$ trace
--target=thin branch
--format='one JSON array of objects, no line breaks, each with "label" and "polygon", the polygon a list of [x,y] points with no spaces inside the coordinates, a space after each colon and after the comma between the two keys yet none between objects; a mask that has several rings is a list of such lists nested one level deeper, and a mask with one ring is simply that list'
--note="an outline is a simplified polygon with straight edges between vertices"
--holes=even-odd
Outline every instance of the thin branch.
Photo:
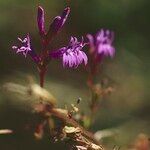
[{"label": "thin branch", "polygon": [[57,108],[50,108],[49,106],[48,111],[50,114],[46,114],[48,115],[52,115],[58,118],[64,122],[73,126],[73,127],[77,127],[81,129],[83,135],[90,140],[95,143],[95,144],[100,145],[99,141],[96,140],[93,134],[93,133],[90,132],[85,129],[76,121],[72,118],[69,117],[68,114],[64,113],[66,110]]},{"label": "thin branch", "polygon": [[12,134],[14,132],[12,130],[8,129],[0,129],[0,134]]}]

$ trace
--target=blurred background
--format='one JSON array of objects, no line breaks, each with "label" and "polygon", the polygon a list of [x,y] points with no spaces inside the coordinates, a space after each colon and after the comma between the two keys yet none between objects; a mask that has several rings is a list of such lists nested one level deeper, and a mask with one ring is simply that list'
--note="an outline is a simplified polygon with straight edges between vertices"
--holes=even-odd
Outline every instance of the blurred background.
[{"label": "blurred background", "polygon": [[[102,139],[102,143],[112,149],[116,145],[124,149],[134,142],[134,141],[139,134],[143,134],[148,137],[150,133],[150,108],[149,95],[150,84],[149,80],[150,72],[150,62],[149,64],[150,47],[149,43],[150,37],[150,17],[149,0],[64,0],[21,0],[0,0],[0,85],[2,85],[6,82],[14,82],[22,84],[25,84],[27,80],[27,75],[31,75],[38,83],[38,75],[35,65],[30,58],[25,58],[14,53],[11,48],[18,36],[23,37],[26,33],[30,33],[34,47],[37,51],[40,51],[40,39],[38,33],[36,21],[37,9],[38,5],[42,5],[46,13],[46,28],[53,18],[61,13],[64,8],[69,5],[71,8],[71,13],[63,29],[50,45],[50,49],[57,49],[67,44],[71,35],[79,37],[84,36],[88,33],[94,34],[102,28],[113,30],[115,33],[115,40],[114,44],[116,48],[116,55],[114,59],[106,59],[101,66],[101,73],[97,80],[108,79],[108,83],[114,87],[115,87],[115,91],[101,102],[101,106],[96,116],[96,121],[91,130],[95,132],[99,130],[111,130],[115,131],[115,135],[108,137]],[[29,122],[34,122],[34,116],[26,111],[18,104],[11,102],[12,96],[4,95],[0,90],[0,129],[9,128],[16,131],[16,135],[0,135],[0,146],[2,150],[17,150],[34,149],[39,150],[58,149],[62,149],[62,145],[54,144],[46,137],[39,141],[35,140],[32,134],[21,130]],[[82,100],[80,107],[81,110],[88,113],[87,107],[89,98],[88,89],[86,85],[86,73],[82,67],[75,70],[73,69],[64,69],[60,61],[52,61],[49,66],[49,70],[46,79],[46,89],[50,91],[59,100],[59,104],[62,108],[66,104],[74,103],[80,96]]]}]

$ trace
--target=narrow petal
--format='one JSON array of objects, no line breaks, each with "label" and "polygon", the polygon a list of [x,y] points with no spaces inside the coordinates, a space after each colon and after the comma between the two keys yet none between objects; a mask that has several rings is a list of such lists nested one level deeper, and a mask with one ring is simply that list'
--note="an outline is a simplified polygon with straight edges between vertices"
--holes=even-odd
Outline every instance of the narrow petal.
[{"label": "narrow petal", "polygon": [[68,57],[65,53],[63,56],[63,67],[67,66],[65,65],[68,64]]},{"label": "narrow petal", "polygon": [[88,59],[87,55],[82,51],[81,51],[84,64],[87,65]]},{"label": "narrow petal", "polygon": [[[68,7],[66,8],[65,8],[61,16],[61,20],[58,28],[60,28],[63,26],[67,19],[70,12],[70,8]],[[59,30],[60,29],[58,29],[58,30]]]},{"label": "narrow petal", "polygon": [[37,20],[39,32],[41,35],[44,35],[45,31],[45,24],[44,26],[45,22],[44,13],[44,9],[40,6],[38,7]]}]

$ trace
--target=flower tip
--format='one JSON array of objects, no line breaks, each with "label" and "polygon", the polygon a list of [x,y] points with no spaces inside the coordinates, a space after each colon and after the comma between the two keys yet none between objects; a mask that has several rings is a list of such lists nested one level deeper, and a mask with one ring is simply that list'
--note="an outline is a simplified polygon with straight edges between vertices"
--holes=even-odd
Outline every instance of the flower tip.
[{"label": "flower tip", "polygon": [[84,42],[84,37],[82,35],[81,40],[82,45]]},{"label": "flower tip", "polygon": [[56,25],[55,22],[56,23],[61,20],[61,17],[60,16],[56,16],[53,21],[54,23],[54,25]]},{"label": "flower tip", "polygon": [[93,36],[92,35],[88,33],[87,35],[86,33],[86,37],[90,43],[93,39]]},{"label": "flower tip", "polygon": [[44,9],[40,6],[38,6],[37,20],[39,32],[42,36],[44,34],[45,30],[44,21],[45,23],[44,14]]},{"label": "flower tip", "polygon": [[38,6],[38,11],[42,11],[43,13],[44,9],[41,7],[43,6]]},{"label": "flower tip", "polygon": [[16,46],[12,46],[12,49],[16,49],[18,47]]},{"label": "flower tip", "polygon": [[70,7],[66,7],[63,12],[63,16],[66,17],[69,15],[70,11]]},{"label": "flower tip", "polygon": [[66,7],[64,10],[64,11],[69,12],[70,12],[70,7]]},{"label": "flower tip", "polygon": [[30,33],[27,33],[27,38],[30,38]]},{"label": "flower tip", "polygon": [[44,17],[44,9],[40,6],[38,6],[38,16],[39,20],[43,15]]},{"label": "flower tip", "polygon": [[86,34],[87,39],[88,38],[92,36],[92,35],[88,33],[89,34]]}]

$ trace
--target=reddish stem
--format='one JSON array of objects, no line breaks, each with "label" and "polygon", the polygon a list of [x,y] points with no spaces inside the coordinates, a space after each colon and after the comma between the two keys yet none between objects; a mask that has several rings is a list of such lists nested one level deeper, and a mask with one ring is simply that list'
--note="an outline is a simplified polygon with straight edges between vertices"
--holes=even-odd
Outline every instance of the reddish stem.
[{"label": "reddish stem", "polygon": [[43,89],[44,86],[44,83],[45,79],[46,69],[45,68],[41,70],[40,70],[39,74],[40,78],[40,85]]}]

